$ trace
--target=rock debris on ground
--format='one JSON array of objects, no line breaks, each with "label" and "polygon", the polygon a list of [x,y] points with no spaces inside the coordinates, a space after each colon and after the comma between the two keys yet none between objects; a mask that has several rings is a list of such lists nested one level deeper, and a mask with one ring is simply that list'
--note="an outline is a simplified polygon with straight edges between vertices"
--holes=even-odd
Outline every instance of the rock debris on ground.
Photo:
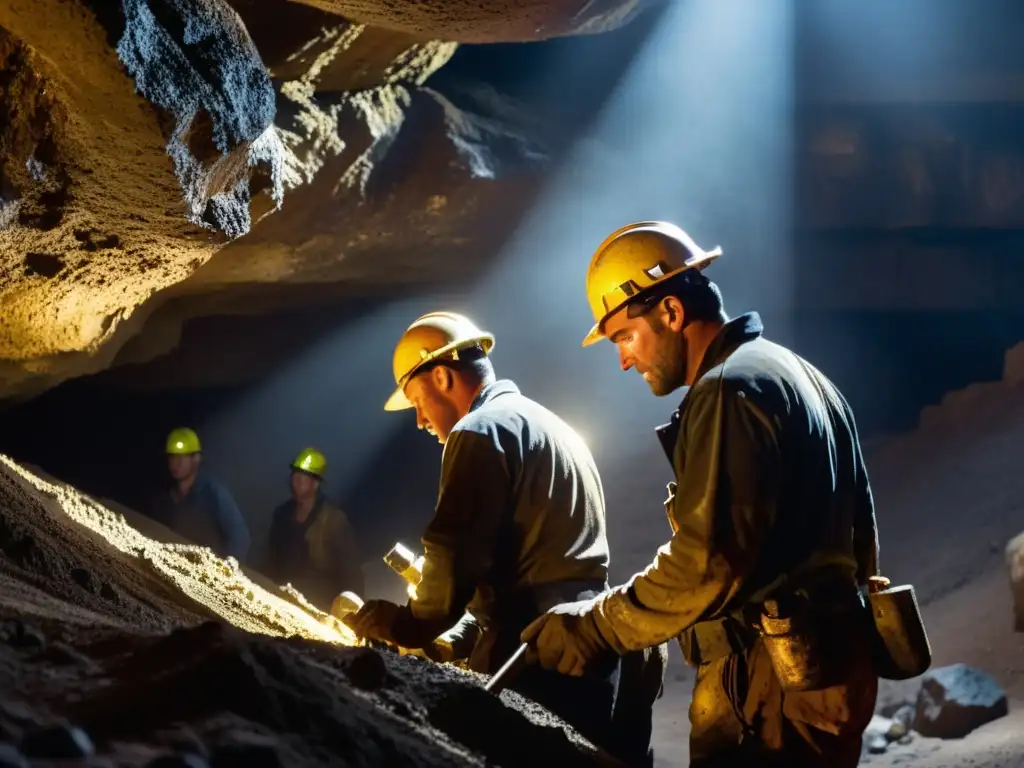
[{"label": "rock debris on ground", "polygon": [[289,766],[534,766],[540,757],[568,767],[602,765],[591,746],[549,713],[507,690],[498,697],[485,692],[481,676],[385,651],[352,646],[353,636],[322,612],[253,583],[232,560],[225,561],[198,547],[154,542],[128,525],[122,517],[62,484],[51,482],[0,456],[0,768],[74,760],[73,765],[238,768]]}]

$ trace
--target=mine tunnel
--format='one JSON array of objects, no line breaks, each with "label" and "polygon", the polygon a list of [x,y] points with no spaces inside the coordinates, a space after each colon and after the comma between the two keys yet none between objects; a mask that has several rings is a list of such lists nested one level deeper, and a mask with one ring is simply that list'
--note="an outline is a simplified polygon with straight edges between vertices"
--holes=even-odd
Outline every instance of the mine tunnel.
[{"label": "mine tunnel", "polygon": [[[529,766],[829,765],[1024,766],[1024,397],[1024,47],[1024,5],[1014,0],[777,0],[566,0],[395,2],[380,0],[0,0],[0,639],[0,766]],[[782,702],[820,694],[850,709],[849,721],[798,722]],[[795,584],[826,560],[844,574],[844,602]],[[912,584],[914,603],[900,602],[900,657],[882,619]],[[173,512],[190,499],[216,544]],[[804,656],[776,659],[778,620]],[[224,515],[237,515],[245,541],[229,552]],[[320,523],[346,545],[319,550],[310,532]],[[463,610],[478,634],[456,642],[449,631]],[[667,448],[654,428],[677,423]],[[394,566],[396,542],[411,556]]]}]

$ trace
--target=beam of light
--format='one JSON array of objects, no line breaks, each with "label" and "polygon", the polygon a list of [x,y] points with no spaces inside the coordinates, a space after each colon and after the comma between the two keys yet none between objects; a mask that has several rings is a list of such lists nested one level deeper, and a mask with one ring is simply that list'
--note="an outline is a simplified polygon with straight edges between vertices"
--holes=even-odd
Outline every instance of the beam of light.
[{"label": "beam of light", "polygon": [[708,273],[722,288],[730,315],[757,308],[765,320],[767,334],[784,342],[791,336],[793,280],[790,250],[793,123],[793,4],[786,1],[734,4],[711,0],[672,2],[599,115],[590,134],[579,142],[479,285],[467,311],[497,334],[495,361],[499,374],[514,377],[524,390],[573,423],[586,424],[589,443],[605,479],[610,515],[625,523],[639,496],[643,507],[657,508],[669,467],[650,429],[667,420],[682,393],[654,399],[639,376],[619,372],[616,351],[608,342],[583,350],[579,344],[592,323],[584,292],[585,273],[594,248],[609,232],[630,221],[662,218],[677,222],[707,249],[721,244],[725,254]]},{"label": "beam of light", "polygon": [[[791,285],[786,237],[790,223],[791,85],[791,3],[784,2],[745,3],[743,9],[711,0],[672,2],[600,113],[589,136],[579,142],[471,296],[436,295],[388,305],[330,334],[242,399],[199,428],[210,463],[235,492],[253,531],[253,551],[260,557],[270,510],[287,497],[287,465],[304,444],[318,445],[327,455],[330,498],[341,498],[368,472],[382,485],[376,504],[394,503],[410,468],[378,452],[403,429],[410,429],[409,414],[383,413],[382,403],[392,389],[391,354],[399,335],[418,314],[442,308],[465,313],[497,336],[494,359],[498,375],[516,380],[524,391],[572,423],[586,426],[587,440],[604,476],[611,520],[627,525],[637,497],[660,516],[660,492],[669,469],[650,428],[666,419],[678,400],[652,398],[639,376],[618,373],[614,349],[607,344],[584,351],[579,343],[591,323],[584,294],[584,275],[592,250],[610,231],[633,219],[665,218],[678,222],[707,247],[722,244],[726,254],[715,266],[714,279],[723,286],[730,312],[760,309],[773,336],[786,339]],[[435,499],[425,495],[422,510],[365,509],[374,519],[395,516],[419,526],[416,531],[395,531],[395,536],[418,535]],[[376,585],[398,591],[401,581],[382,571]],[[363,560],[379,570],[380,554],[365,550]],[[367,570],[369,596],[374,581]]]}]

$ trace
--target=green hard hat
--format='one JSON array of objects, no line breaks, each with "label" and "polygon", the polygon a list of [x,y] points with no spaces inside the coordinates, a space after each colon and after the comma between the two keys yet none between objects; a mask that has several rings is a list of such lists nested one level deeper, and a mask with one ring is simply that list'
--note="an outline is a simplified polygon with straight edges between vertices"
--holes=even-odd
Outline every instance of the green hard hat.
[{"label": "green hard hat", "polygon": [[323,453],[316,449],[311,447],[307,447],[301,451],[291,465],[292,469],[310,474],[322,480],[327,464],[326,458]]},{"label": "green hard hat", "polygon": [[202,450],[199,438],[195,431],[189,428],[180,427],[172,430],[168,436],[166,442],[166,453],[170,455],[189,455],[202,452]]}]

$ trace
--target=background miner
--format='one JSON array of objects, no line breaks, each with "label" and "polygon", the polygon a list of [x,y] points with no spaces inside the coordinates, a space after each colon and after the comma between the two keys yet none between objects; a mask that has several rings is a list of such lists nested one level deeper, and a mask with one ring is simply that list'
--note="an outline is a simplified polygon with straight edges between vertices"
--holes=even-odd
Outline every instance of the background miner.
[{"label": "background miner", "polygon": [[201,467],[202,448],[198,435],[190,428],[179,427],[171,431],[166,440],[167,463],[172,485],[154,500],[150,512],[154,519],[196,544],[208,547],[222,557],[232,556],[243,563],[249,552],[251,539],[248,527],[227,487]]},{"label": "background miner", "polygon": [[290,466],[291,498],[276,508],[273,513],[268,539],[266,574],[280,584],[290,583],[312,603],[325,611],[329,611],[333,600],[339,592],[348,591],[360,594],[365,590],[360,558],[353,530],[344,512],[325,498],[322,489],[327,462],[323,453],[312,447],[302,450]]}]

